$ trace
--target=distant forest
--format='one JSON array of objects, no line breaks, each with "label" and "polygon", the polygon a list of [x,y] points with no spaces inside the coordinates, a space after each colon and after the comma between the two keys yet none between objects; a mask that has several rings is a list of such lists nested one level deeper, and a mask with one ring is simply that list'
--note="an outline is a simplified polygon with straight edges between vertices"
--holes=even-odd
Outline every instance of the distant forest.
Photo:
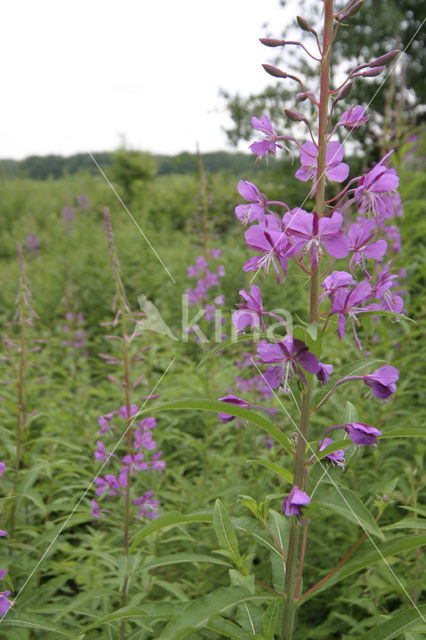
[{"label": "distant forest", "polygon": [[[60,155],[30,156],[22,160],[0,159],[0,176],[7,178],[25,177],[37,180],[45,180],[50,178],[57,179],[82,171],[95,174],[99,171],[88,153],[79,153],[67,157]],[[220,151],[201,154],[203,165],[207,172],[212,173],[222,170],[238,176],[245,171],[254,172],[261,165],[256,165],[254,155],[237,152]],[[197,157],[195,153],[183,152],[174,156],[162,155],[152,155],[156,163],[156,175],[177,174],[191,174],[197,172]],[[92,154],[102,168],[108,168],[113,162],[114,152],[97,152]]]}]

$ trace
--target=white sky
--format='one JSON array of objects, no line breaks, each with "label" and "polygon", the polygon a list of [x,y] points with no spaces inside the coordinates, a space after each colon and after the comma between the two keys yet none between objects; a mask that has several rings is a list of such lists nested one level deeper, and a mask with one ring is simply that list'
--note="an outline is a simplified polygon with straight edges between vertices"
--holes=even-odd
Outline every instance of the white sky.
[{"label": "white sky", "polygon": [[183,150],[194,151],[197,140],[202,152],[229,148],[220,126],[229,124],[218,92],[220,87],[232,92],[258,92],[272,80],[261,68],[261,63],[270,60],[272,51],[259,43],[258,38],[267,34],[263,26],[268,21],[270,33],[278,37],[287,21],[294,21],[297,9],[279,9],[278,0],[10,0],[0,4],[0,59],[1,87],[0,116],[0,157],[20,158],[33,154],[60,153],[66,155],[77,152],[109,150],[118,147],[122,133],[130,147],[160,153],[177,153]]}]

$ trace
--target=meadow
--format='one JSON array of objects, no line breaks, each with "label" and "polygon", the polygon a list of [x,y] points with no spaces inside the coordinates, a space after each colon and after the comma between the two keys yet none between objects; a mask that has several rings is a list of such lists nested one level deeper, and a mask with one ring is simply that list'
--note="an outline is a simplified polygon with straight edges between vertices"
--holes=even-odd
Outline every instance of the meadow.
[{"label": "meadow", "polygon": [[[234,164],[206,170],[207,158],[194,156],[195,168],[178,171],[175,164],[159,173],[152,158],[142,155],[147,172],[132,175],[123,149],[102,174],[96,167],[45,179],[3,173],[0,178],[1,262],[0,310],[2,327],[1,388],[1,554],[0,639],[16,640],[69,638],[95,640],[240,638],[244,640],[386,638],[421,640],[426,630],[424,555],[426,521],[424,457],[424,272],[424,131],[418,128],[415,142],[401,135],[387,171],[397,170],[403,214],[391,219],[395,229],[379,271],[391,260],[397,294],[404,299],[403,310],[371,308],[358,316],[354,329],[337,336],[337,317],[312,316],[312,281],[319,257],[302,250],[288,264],[284,289],[276,284],[276,273],[241,269],[254,254],[241,223],[242,192],[252,183],[275,204],[283,198],[294,207],[304,202],[308,187],[293,177],[300,164],[272,157],[269,166],[258,164],[248,155],[238,176]],[[282,345],[291,333],[312,357],[303,375],[295,355],[284,375],[259,368],[266,338]],[[397,392],[378,391],[369,375],[386,365],[398,369]],[[298,416],[303,414],[309,396],[310,434],[300,470]],[[334,267],[335,249],[327,268],[353,273],[370,262],[353,263],[348,251]],[[303,533],[302,556],[292,579],[288,578],[292,540]],[[358,153],[345,157],[352,175],[367,172],[378,160],[365,167]],[[378,440],[357,441],[352,430],[371,425],[380,432]],[[288,595],[291,586],[298,610],[294,631],[280,621],[294,615]],[[255,285],[261,288],[263,306],[239,295]],[[345,432],[327,446],[323,438],[332,425],[345,426]],[[320,360],[334,365],[326,374],[308,369]],[[267,309],[276,314],[273,334],[263,324]],[[345,233],[358,218],[347,213]],[[331,183],[328,198],[339,197],[336,185]]]}]

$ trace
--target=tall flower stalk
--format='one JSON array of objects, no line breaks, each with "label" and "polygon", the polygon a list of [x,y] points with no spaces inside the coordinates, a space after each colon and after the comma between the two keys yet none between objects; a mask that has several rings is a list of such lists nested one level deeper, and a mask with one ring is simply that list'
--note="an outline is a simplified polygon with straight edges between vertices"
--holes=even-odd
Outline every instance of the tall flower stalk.
[{"label": "tall flower stalk", "polygon": [[[355,67],[339,87],[330,88],[330,65],[333,42],[342,21],[348,19],[363,4],[352,0],[340,11],[335,13],[332,0],[324,0],[323,34],[321,40],[311,25],[303,18],[297,17],[299,28],[314,36],[319,57],[310,54],[302,43],[266,38],[261,42],[270,47],[298,45],[320,65],[320,90],[318,99],[298,77],[266,63],[263,68],[272,76],[297,82],[302,90],[296,95],[299,102],[308,102],[317,116],[312,122],[302,114],[286,108],[288,118],[307,127],[309,138],[304,144],[291,135],[277,135],[266,114],[252,120],[254,129],[262,135],[262,139],[252,144],[250,150],[259,157],[273,155],[286,144],[297,144],[301,165],[294,176],[299,180],[312,183],[307,200],[313,199],[312,213],[283,202],[271,201],[252,183],[240,181],[238,191],[250,203],[237,206],[235,212],[240,223],[252,225],[245,233],[246,245],[260,254],[244,264],[244,271],[274,270],[278,285],[286,278],[288,262],[291,258],[309,278],[309,323],[291,328],[281,319],[288,335],[273,342],[262,340],[258,346],[256,361],[270,366],[263,376],[271,391],[277,389],[288,395],[293,394],[290,382],[295,379],[301,390],[300,414],[293,457],[292,489],[283,502],[282,510],[290,519],[289,543],[285,558],[285,576],[281,640],[292,640],[297,607],[309,595],[330,578],[358,547],[367,534],[350,549],[337,566],[323,579],[303,594],[299,594],[308,539],[308,521],[303,517],[312,499],[306,492],[310,466],[319,459],[319,453],[327,449],[328,455],[320,454],[323,459],[344,468],[344,451],[335,446],[328,433],[343,429],[353,444],[364,446],[376,446],[381,431],[373,426],[356,421],[330,426],[321,436],[314,451],[307,451],[310,435],[310,416],[319,410],[341,384],[361,379],[378,399],[387,400],[395,391],[399,373],[395,367],[385,366],[366,375],[349,375],[337,380],[319,403],[314,399],[318,384],[327,385],[334,366],[320,362],[323,335],[332,333],[331,323],[337,319],[337,336],[343,341],[348,324],[352,327],[356,346],[363,349],[357,332],[363,312],[402,312],[404,302],[394,290],[396,276],[390,273],[390,261],[383,267],[381,262],[387,250],[387,241],[375,237],[382,234],[393,239],[395,232],[387,223],[391,217],[402,213],[400,199],[397,193],[398,177],[387,165],[390,153],[385,156],[366,174],[349,180],[336,196],[327,199],[327,182],[343,183],[347,180],[350,169],[343,161],[344,146],[332,137],[340,126],[350,132],[362,126],[369,119],[362,106],[350,105],[333,127],[336,105],[347,96],[355,79],[379,75],[398,52],[390,51],[377,59]],[[239,291],[246,301],[232,319],[238,333],[249,327],[266,331],[265,320],[269,317],[279,318],[265,309],[259,287],[252,286],[251,292]],[[346,258],[351,252],[350,271],[330,271],[336,259]],[[241,407],[251,407],[246,401],[235,396],[226,396],[221,402]],[[359,218],[350,226],[350,209],[355,205]],[[367,263],[372,261],[374,273],[367,271]],[[328,311],[321,306],[328,296]]]},{"label": "tall flower stalk", "polygon": [[[326,171],[327,136],[329,123],[329,115],[328,111],[329,99],[330,64],[332,44],[333,14],[333,0],[324,0],[324,22],[320,69],[320,90],[317,152],[317,166],[315,180],[316,185],[315,210],[319,220],[324,214]],[[290,532],[285,582],[282,628],[282,639],[288,640],[292,639],[296,606],[296,587],[300,529],[298,521],[292,517]],[[295,486],[302,487],[305,483],[305,461],[312,401],[312,393],[314,381],[313,377],[308,383],[308,388],[303,390],[300,420],[293,474]],[[310,306],[309,315],[310,323],[318,323],[319,317],[319,286],[320,262],[312,267],[310,278]],[[304,524],[305,532],[308,524]]]},{"label": "tall flower stalk", "polygon": [[[115,315],[113,321],[102,323],[118,329],[118,334],[106,336],[114,342],[119,341],[120,348],[116,355],[108,354],[99,354],[107,363],[116,366],[119,372],[116,377],[108,375],[109,380],[120,388],[123,403],[119,410],[110,411],[99,418],[99,437],[103,438],[116,433],[121,434],[121,438],[112,452],[108,451],[102,440],[98,440],[95,459],[108,465],[114,461],[120,465],[117,475],[106,473],[104,477],[95,477],[96,495],[109,497],[122,495],[124,501],[123,530],[123,554],[126,560],[129,554],[129,546],[132,520],[135,516],[134,511],[138,506],[136,518],[156,518],[159,504],[153,496],[153,491],[149,490],[143,495],[132,500],[136,475],[140,472],[162,472],[165,464],[161,457],[161,451],[155,451],[156,443],[152,437],[152,430],[156,425],[155,419],[151,417],[136,422],[137,416],[139,410],[132,397],[136,389],[145,378],[142,374],[134,381],[134,364],[144,359],[142,353],[147,347],[134,349],[131,339],[139,337],[138,324],[141,314],[131,312],[121,275],[121,270],[114,241],[109,210],[104,208],[104,222],[115,285],[115,292],[113,308]],[[129,575],[126,570],[121,591],[121,606],[126,606],[128,599]],[[99,519],[110,510],[101,508],[97,501],[92,499],[92,514],[95,519]],[[123,439],[124,443],[124,455],[121,459],[115,451]],[[120,638],[124,640],[126,631],[124,619],[120,628]],[[113,416],[117,416],[121,426],[112,425]],[[146,452],[152,452],[151,460],[146,457]],[[135,331],[129,330],[132,323]]]}]

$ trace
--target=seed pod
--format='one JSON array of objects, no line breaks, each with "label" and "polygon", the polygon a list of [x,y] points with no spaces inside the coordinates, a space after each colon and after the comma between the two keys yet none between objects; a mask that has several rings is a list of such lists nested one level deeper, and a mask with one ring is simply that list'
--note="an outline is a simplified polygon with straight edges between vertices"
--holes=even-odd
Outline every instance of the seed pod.
[{"label": "seed pod", "polygon": [[273,76],[273,77],[282,78],[287,78],[288,74],[285,72],[274,66],[268,64],[264,64],[262,65],[266,72]]},{"label": "seed pod", "polygon": [[286,41],[284,40],[275,39],[271,38],[260,38],[260,42],[266,46],[270,47],[274,47],[286,45]]}]

